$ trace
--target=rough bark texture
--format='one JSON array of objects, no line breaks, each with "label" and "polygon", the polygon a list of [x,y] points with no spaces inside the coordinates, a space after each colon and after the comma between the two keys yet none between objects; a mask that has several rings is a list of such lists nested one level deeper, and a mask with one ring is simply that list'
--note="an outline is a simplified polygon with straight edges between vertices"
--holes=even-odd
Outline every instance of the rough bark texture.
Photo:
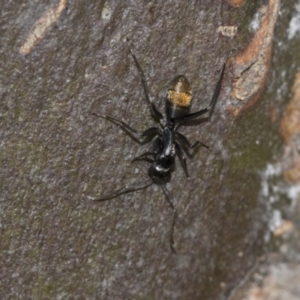
[{"label": "rough bark texture", "polygon": [[[278,131],[278,124],[290,92],[299,59],[299,34],[289,39],[286,32],[295,9],[294,4],[282,3],[275,31],[271,69],[256,103],[237,118],[228,108],[237,99],[231,99],[234,58],[248,46],[258,29],[252,24],[264,4],[266,8],[272,1],[235,1],[209,1],[51,1],[5,1],[1,6],[0,31],[0,132],[1,136],[0,203],[0,293],[2,299],[225,299],[260,257],[278,243],[269,226],[275,211],[290,213],[286,195],[271,188],[282,179],[268,177],[266,166],[281,156],[282,143]],[[209,150],[201,147],[192,152],[188,164],[190,179],[186,178],[179,162],[168,187],[178,201],[178,217],[175,229],[176,255],[169,250],[169,239],[172,211],[159,186],[154,185],[145,190],[121,196],[109,201],[100,203],[90,201],[87,196],[104,195],[125,185],[147,177],[147,163],[130,161],[136,156],[150,149],[152,143],[140,145],[110,122],[93,116],[93,112],[106,114],[127,122],[140,132],[155,124],[146,102],[139,76],[125,42],[129,38],[146,77],[151,93],[162,112],[168,83],[175,75],[184,74],[193,86],[193,112],[208,105],[224,62],[228,63],[220,97],[211,117],[183,124],[180,129],[191,141],[199,140],[210,146]]]}]

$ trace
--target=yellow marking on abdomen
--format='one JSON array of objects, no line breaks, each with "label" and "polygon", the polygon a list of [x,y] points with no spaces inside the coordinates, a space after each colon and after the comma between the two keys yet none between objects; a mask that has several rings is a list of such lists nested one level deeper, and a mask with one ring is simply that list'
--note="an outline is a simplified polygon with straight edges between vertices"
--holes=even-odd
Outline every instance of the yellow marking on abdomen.
[{"label": "yellow marking on abdomen", "polygon": [[182,92],[178,92],[171,90],[169,90],[168,93],[168,100],[172,102],[173,104],[178,105],[185,107],[187,107],[190,105],[192,96],[190,94]]}]

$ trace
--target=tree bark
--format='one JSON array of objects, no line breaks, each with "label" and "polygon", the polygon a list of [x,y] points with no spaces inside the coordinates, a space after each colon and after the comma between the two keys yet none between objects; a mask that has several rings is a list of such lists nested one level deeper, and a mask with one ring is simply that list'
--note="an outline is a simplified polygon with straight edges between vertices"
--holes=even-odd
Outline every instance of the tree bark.
[{"label": "tree bark", "polygon": [[[290,210],[286,195],[276,190],[281,178],[268,174],[268,167],[280,158],[283,144],[278,132],[281,116],[290,92],[297,68],[299,31],[292,37],[285,34],[296,8],[291,4],[274,0],[236,1],[79,1],[53,0],[51,4],[46,1],[16,3],[6,2],[1,6],[0,35],[1,52],[0,77],[0,109],[1,151],[0,155],[1,273],[0,293],[4,299],[55,299],[59,298],[92,299],[226,299],[261,256],[277,243],[272,220],[275,213]],[[178,159],[168,188],[177,201],[178,211],[174,234],[177,254],[172,254],[169,244],[172,210],[160,187],[154,184],[144,190],[119,196],[106,202],[92,202],[89,198],[109,194],[126,185],[148,179],[148,162],[131,162],[134,157],[152,149],[152,142],[139,144],[117,126],[92,114],[103,114],[122,120],[140,132],[158,124],[151,116],[139,75],[127,46],[126,39],[130,42],[146,78],[151,96],[163,114],[168,83],[177,75],[184,74],[192,85],[193,98],[191,113],[209,105],[224,62],[226,67],[220,95],[212,114],[198,120],[182,123],[179,130],[192,142],[199,140],[210,147],[200,147],[190,152],[187,162],[190,178],[187,179]]]}]

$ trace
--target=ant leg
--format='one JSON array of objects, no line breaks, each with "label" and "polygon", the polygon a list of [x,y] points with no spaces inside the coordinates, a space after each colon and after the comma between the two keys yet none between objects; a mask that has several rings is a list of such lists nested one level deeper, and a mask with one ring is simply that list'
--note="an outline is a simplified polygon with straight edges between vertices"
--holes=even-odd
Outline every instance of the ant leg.
[{"label": "ant leg", "polygon": [[142,133],[141,136],[145,137],[144,136],[154,135],[158,135],[160,132],[158,128],[156,127],[151,127],[149,128]]},{"label": "ant leg", "polygon": [[133,192],[135,191],[144,189],[148,187],[153,184],[153,181],[151,179],[147,179],[147,180],[135,183],[130,185],[126,185],[123,187],[108,195],[100,197],[94,197],[88,196],[89,199],[95,201],[102,201],[109,200],[126,193]]},{"label": "ant leg", "polygon": [[134,53],[129,44],[129,39],[127,39],[127,44],[134,61],[140,75],[142,83],[145,93],[147,101],[150,106],[152,115],[160,120],[164,119],[163,118],[163,116],[159,111],[153,101],[149,95],[149,91],[145,78],[144,74],[142,70]]},{"label": "ant leg", "polygon": [[156,155],[160,150],[162,146],[162,142],[160,137],[157,137],[153,142],[153,150]]},{"label": "ant leg", "polygon": [[[145,157],[146,158],[151,155],[155,157],[156,155],[159,151],[161,147],[161,139],[162,138],[158,137],[154,140],[153,145],[153,152],[146,152],[135,158],[131,161],[133,162],[140,159]],[[152,163],[156,162],[155,161],[155,159],[150,159],[148,158],[147,160]],[[154,128],[157,129],[158,135],[159,133],[159,132],[158,128]],[[151,129],[150,127],[148,130]]]},{"label": "ant leg", "polygon": [[211,110],[215,105],[219,95],[221,87],[221,85],[225,69],[226,64],[224,64],[222,70],[220,77],[215,89],[213,96],[209,105],[209,106],[197,112],[189,114],[183,117],[182,120],[190,120],[197,117],[202,115]]},{"label": "ant leg", "polygon": [[155,156],[155,153],[153,152],[146,152],[142,154],[137,157],[136,157],[131,161],[133,162],[137,160],[143,159],[146,158],[149,162],[153,163],[154,161],[154,159],[149,159],[148,156]]},{"label": "ant leg", "polygon": [[176,138],[177,136],[179,140],[185,145],[189,148],[191,149],[199,145],[206,147],[204,148],[209,148],[208,146],[203,143],[199,141],[197,141],[193,144],[191,144],[185,136],[178,132],[175,132]]},{"label": "ant leg", "polygon": [[170,247],[173,253],[176,253],[175,245],[173,235],[174,231],[175,223],[177,216],[177,202],[176,200],[164,184],[161,185],[163,191],[167,197],[168,201],[170,204],[173,210],[173,218],[171,226],[170,237]]},{"label": "ant leg", "polygon": [[175,141],[175,150],[180,159],[180,160],[182,163],[182,165],[187,177],[189,178],[188,170],[187,169],[186,158],[182,149],[179,144]]},{"label": "ant leg", "polygon": [[106,119],[117,125],[123,129],[123,130],[128,131],[132,134],[133,134],[136,139],[139,140],[140,136],[141,137],[152,135],[155,135],[159,133],[159,129],[155,127],[153,127],[149,128],[142,133],[140,133],[134,129],[124,122],[108,116],[96,114],[97,113],[93,113],[93,115]]}]

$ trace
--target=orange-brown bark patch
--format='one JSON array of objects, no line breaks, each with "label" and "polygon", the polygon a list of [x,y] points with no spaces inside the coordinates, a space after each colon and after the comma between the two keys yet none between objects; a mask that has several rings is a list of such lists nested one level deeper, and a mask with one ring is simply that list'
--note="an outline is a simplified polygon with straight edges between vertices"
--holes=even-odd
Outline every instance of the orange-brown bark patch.
[{"label": "orange-brown bark patch", "polygon": [[260,27],[245,50],[232,59],[232,64],[234,76],[233,88],[231,94],[236,100],[242,100],[233,102],[229,109],[234,115],[238,115],[240,111],[253,105],[259,98],[264,88],[270,66],[272,50],[272,43],[273,35],[279,9],[279,0],[269,0],[268,6],[262,6],[260,10],[261,18]]}]

